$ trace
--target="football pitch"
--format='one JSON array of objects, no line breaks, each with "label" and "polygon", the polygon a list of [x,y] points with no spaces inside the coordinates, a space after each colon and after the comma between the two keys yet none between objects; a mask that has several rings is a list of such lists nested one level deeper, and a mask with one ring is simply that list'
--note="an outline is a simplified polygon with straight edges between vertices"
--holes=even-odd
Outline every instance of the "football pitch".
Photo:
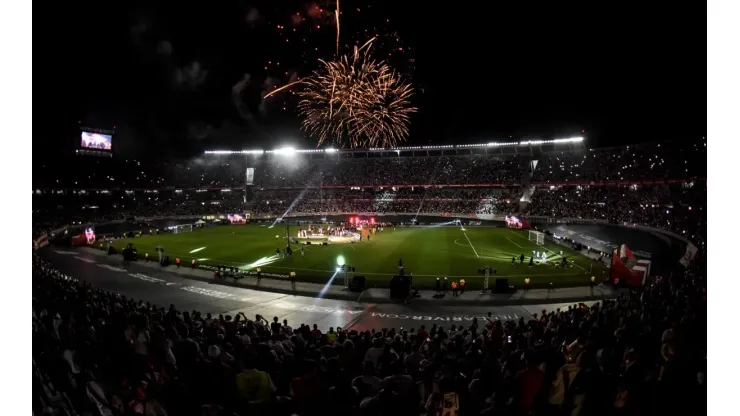
[{"label": "football pitch", "polygon": [[[448,276],[448,281],[465,278],[468,290],[482,289],[484,279],[478,272],[479,268],[494,267],[498,273],[489,280],[489,288],[494,285],[493,277],[507,277],[510,284],[521,286],[525,277],[531,278],[531,287],[587,286],[593,274],[600,282],[606,275],[606,267],[600,262],[591,263],[590,259],[563,246],[550,242],[541,247],[528,240],[528,232],[509,229],[483,226],[462,228],[458,226],[444,226],[396,228],[389,227],[371,236],[371,240],[354,243],[319,245],[298,245],[292,242],[293,254],[284,258],[276,255],[276,249],[282,250],[287,244],[285,226],[270,227],[263,225],[231,225],[210,227],[176,234],[149,235],[133,238],[114,240],[113,244],[119,251],[133,242],[141,260],[147,252],[152,260],[158,258],[156,247],[162,246],[173,264],[177,256],[187,268],[194,258],[198,264],[219,265],[253,270],[260,266],[262,271],[284,274],[295,272],[298,280],[325,284],[335,272],[337,265],[342,263],[356,267],[355,275],[365,275],[368,287],[387,287],[390,277],[398,273],[401,258],[405,272],[413,274],[413,285],[419,288],[433,288],[436,277]],[[529,260],[534,250],[547,251],[547,263],[537,262],[529,267]],[[566,268],[559,267],[562,259],[561,249],[569,264]],[[291,226],[291,236],[296,236],[298,226]],[[333,282],[340,285],[344,279],[337,277]],[[525,257],[524,263],[520,263],[519,258],[522,253]],[[514,255],[517,262],[511,263]]]}]

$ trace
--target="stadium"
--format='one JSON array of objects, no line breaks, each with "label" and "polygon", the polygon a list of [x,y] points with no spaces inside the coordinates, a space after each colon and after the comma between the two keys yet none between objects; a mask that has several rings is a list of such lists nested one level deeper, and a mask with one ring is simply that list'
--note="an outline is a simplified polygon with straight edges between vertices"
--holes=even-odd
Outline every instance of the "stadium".
[{"label": "stadium", "polygon": [[101,157],[96,170],[66,166],[77,187],[69,183],[40,185],[33,192],[35,265],[38,275],[56,282],[73,282],[76,275],[99,287],[155,302],[168,299],[191,308],[228,316],[252,306],[259,322],[265,312],[290,321],[316,321],[325,337],[344,327],[343,335],[399,325],[493,319],[511,320],[547,308],[610,304],[610,299],[663,285],[662,274],[695,273],[706,244],[706,181],[701,164],[688,164],[688,155],[706,151],[704,139],[680,148],[668,142],[592,150],[579,138],[551,140],[367,150],[313,150],[292,149],[232,151],[210,151],[197,158],[170,164],[152,164]]},{"label": "stadium", "polygon": [[[703,413],[707,401],[708,143],[702,117],[704,84],[689,82],[702,72],[703,49],[690,30],[704,25],[643,9],[637,18],[629,7],[610,10],[611,26],[605,17],[579,7],[506,13],[507,4],[483,3],[456,9],[387,1],[211,2],[175,9],[157,3],[61,7],[48,24],[57,46],[37,55],[45,68],[55,68],[48,57],[64,56],[75,65],[71,77],[34,77],[34,87],[50,99],[34,100],[32,196],[32,261],[8,253],[8,266],[31,266],[31,296],[8,284],[9,313],[24,311],[23,298],[32,300],[32,345],[5,341],[11,365],[23,365],[17,351],[31,351],[33,415],[100,416],[345,416],[583,416]],[[15,150],[9,149],[6,182],[23,187]],[[5,216],[11,247],[22,223],[20,214]],[[8,124],[25,132],[8,134],[13,145],[26,141],[30,126],[18,121]],[[22,414],[19,396],[5,401],[8,414]],[[734,294],[730,269],[719,281],[728,297]],[[24,271],[5,282],[27,287]],[[731,242],[731,222],[725,220],[722,233]],[[714,185],[729,200],[734,188]],[[8,335],[22,332],[10,318]],[[728,160],[736,153],[721,143]]]},{"label": "stadium", "polygon": [[[520,288],[528,276],[532,287],[589,286],[593,275],[601,283],[613,281],[607,261],[622,243],[649,260],[654,274],[684,256],[687,246],[701,243],[701,199],[705,183],[700,168],[671,171],[681,163],[682,154],[668,143],[604,149],[587,149],[580,137],[562,139],[469,145],[410,147],[386,150],[308,150],[284,148],[274,150],[210,151],[195,160],[171,166],[104,166],[103,170],[117,170],[122,187],[99,188],[95,176],[86,189],[59,190],[38,188],[34,195],[40,206],[60,206],[58,202],[71,203],[72,212],[91,212],[94,216],[75,220],[95,232],[95,248],[121,253],[132,244],[140,259],[180,261],[183,265],[255,275],[257,268],[267,277],[287,279],[292,271],[298,281],[344,285],[356,275],[363,276],[368,287],[386,287],[402,261],[404,273],[413,276],[415,289],[432,289],[438,276],[465,280],[471,289],[482,289],[486,268]],[[588,227],[592,233],[575,233],[566,227]],[[128,182],[139,172],[145,172],[137,182]],[[341,231],[352,238],[328,236]],[[95,217],[109,220],[95,223]],[[156,178],[156,185],[145,179]]]}]

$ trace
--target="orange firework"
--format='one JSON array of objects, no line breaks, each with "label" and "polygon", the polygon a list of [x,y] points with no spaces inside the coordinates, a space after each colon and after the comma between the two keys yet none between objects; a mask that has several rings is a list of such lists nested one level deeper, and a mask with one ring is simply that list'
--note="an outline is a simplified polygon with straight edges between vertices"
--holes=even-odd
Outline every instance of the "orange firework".
[{"label": "orange firework", "polygon": [[408,84],[385,63],[371,59],[369,47],[363,51],[373,40],[370,40],[351,55],[345,55],[332,62],[320,61],[322,66],[310,76],[302,80],[303,88],[297,93],[301,99],[298,105],[299,111],[303,117],[303,127],[312,137],[316,138],[319,146],[328,140],[344,147],[394,147],[407,139],[410,114],[417,110],[410,104],[414,89]]}]

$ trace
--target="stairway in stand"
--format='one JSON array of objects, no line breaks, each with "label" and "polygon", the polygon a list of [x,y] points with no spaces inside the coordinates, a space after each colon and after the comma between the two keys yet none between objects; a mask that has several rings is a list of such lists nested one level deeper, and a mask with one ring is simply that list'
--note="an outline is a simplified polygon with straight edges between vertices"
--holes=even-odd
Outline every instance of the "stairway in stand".
[{"label": "stairway in stand", "polygon": [[539,161],[534,159],[529,161],[526,171],[523,173],[521,183],[522,191],[522,196],[520,200],[519,209],[520,212],[524,212],[526,208],[529,204],[531,202],[531,198],[535,191],[535,186],[531,185],[531,179],[536,169]]}]

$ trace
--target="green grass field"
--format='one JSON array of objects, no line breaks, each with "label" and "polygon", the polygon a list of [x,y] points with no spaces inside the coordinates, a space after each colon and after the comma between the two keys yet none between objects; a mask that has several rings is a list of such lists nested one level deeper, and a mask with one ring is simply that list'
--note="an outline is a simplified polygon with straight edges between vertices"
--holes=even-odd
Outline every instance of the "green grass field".
[{"label": "green grass field", "polygon": [[[157,259],[155,248],[162,245],[172,261],[178,256],[186,267],[194,257],[199,264],[234,266],[245,269],[261,268],[263,272],[288,273],[295,270],[298,280],[325,283],[330,278],[337,266],[337,259],[342,256],[346,264],[355,266],[357,275],[366,275],[368,286],[386,287],[390,277],[398,272],[398,262],[401,257],[406,273],[413,273],[415,287],[432,289],[436,276],[448,276],[449,281],[465,277],[468,291],[482,288],[483,277],[477,273],[478,268],[488,266],[498,268],[497,277],[508,277],[511,285],[522,285],[525,277],[530,276],[532,287],[548,287],[551,281],[555,287],[588,285],[591,274],[602,280],[605,266],[597,262],[592,267],[589,259],[562,246],[547,242],[544,247],[548,252],[547,264],[537,264],[530,268],[528,262],[533,250],[542,251],[542,247],[528,241],[527,232],[502,228],[484,227],[439,227],[389,228],[372,236],[371,240],[351,244],[309,245],[304,247],[305,255],[301,256],[297,246],[293,243],[294,254],[283,259],[275,256],[276,249],[286,247],[285,228],[280,226],[271,229],[263,225],[233,225],[212,227],[176,234],[157,235],[115,240],[114,245],[119,251],[130,243],[134,243],[141,259],[147,252],[152,259]],[[561,249],[571,265],[567,268],[555,267],[561,260]],[[518,258],[521,253],[526,256],[524,264],[519,264]],[[291,235],[297,234],[297,227],[291,226]],[[517,256],[517,264],[512,264],[512,256]],[[334,283],[340,284],[343,279],[337,278]]]}]

